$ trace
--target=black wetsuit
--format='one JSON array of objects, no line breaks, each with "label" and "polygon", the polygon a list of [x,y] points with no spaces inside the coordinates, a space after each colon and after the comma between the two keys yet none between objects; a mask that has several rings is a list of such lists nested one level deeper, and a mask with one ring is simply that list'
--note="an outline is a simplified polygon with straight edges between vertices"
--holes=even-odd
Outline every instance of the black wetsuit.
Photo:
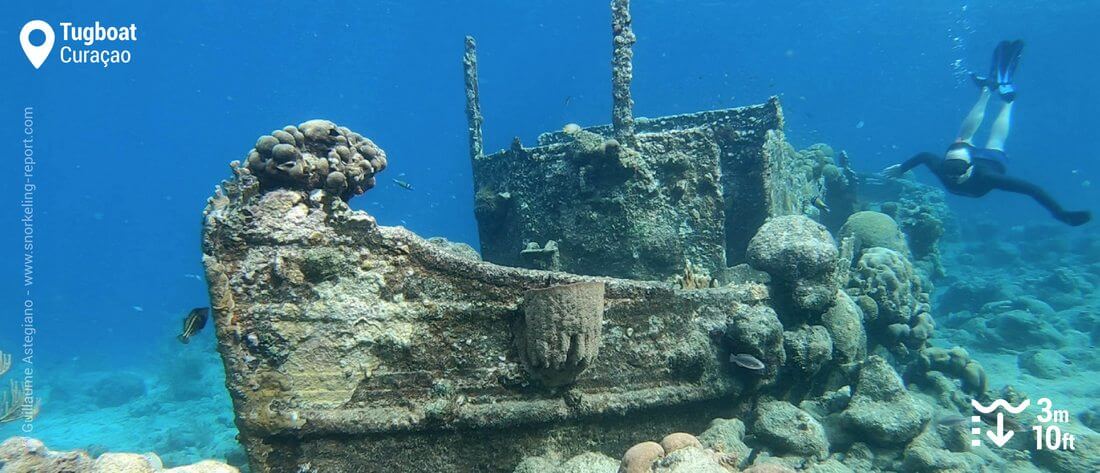
[{"label": "black wetsuit", "polygon": [[946,190],[953,194],[971,197],[981,197],[996,189],[1030,196],[1062,222],[1075,226],[1088,222],[1092,215],[1086,211],[1066,211],[1043,189],[1031,183],[1006,175],[1005,158],[1003,151],[969,146],[971,161],[971,175],[961,183],[956,180],[958,173],[952,172],[951,165],[945,165],[946,160],[941,156],[926,152],[920,153],[901,164],[900,172],[903,173],[923,164],[940,180]]}]

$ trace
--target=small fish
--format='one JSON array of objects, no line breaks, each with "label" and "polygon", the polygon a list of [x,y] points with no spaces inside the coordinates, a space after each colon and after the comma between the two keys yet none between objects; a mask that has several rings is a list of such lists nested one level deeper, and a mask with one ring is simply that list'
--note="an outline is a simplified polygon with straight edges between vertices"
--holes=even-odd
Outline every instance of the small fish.
[{"label": "small fish", "polygon": [[741,367],[752,370],[760,370],[765,368],[764,363],[752,355],[746,354],[731,354],[729,360],[731,362]]},{"label": "small fish", "polygon": [[401,180],[396,179],[392,179],[395,184],[400,187],[406,190],[412,191],[413,190],[413,186],[409,182]]},{"label": "small fish", "polygon": [[865,123],[863,120],[861,120],[857,122],[855,126],[856,129],[861,129],[864,127]]},{"label": "small fish", "polygon": [[1081,183],[1081,186],[1086,188],[1091,187],[1091,182],[1090,180],[1086,180]]},{"label": "small fish", "polygon": [[133,305],[132,308],[133,310],[139,312],[143,312],[144,310],[142,306]]},{"label": "small fish", "polygon": [[183,327],[182,332],[178,337],[179,341],[185,344],[189,343],[189,338],[193,336],[203,329],[206,323],[209,313],[209,308],[205,307],[201,307],[192,309],[183,322]]},{"label": "small fish", "polygon": [[190,273],[184,274],[185,279],[186,278],[194,279],[201,282],[203,280],[202,277],[196,274]]},{"label": "small fish", "polygon": [[563,106],[568,106],[572,100],[572,96],[571,95],[567,95],[564,100],[563,102]]},{"label": "small fish", "polygon": [[960,415],[954,414],[946,415],[942,417],[937,420],[937,424],[952,427],[959,426],[969,421],[969,419]]},{"label": "small fish", "polygon": [[827,204],[824,201],[821,196],[818,196],[813,199],[812,204],[816,207],[822,210],[827,213],[831,211]]}]

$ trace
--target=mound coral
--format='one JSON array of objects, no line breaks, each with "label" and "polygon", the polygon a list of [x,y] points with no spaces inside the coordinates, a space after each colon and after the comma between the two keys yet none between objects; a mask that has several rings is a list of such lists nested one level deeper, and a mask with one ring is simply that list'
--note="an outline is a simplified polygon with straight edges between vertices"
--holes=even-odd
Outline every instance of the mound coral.
[{"label": "mound coral", "polygon": [[665,455],[665,451],[661,445],[655,442],[648,441],[637,444],[626,451],[621,461],[619,473],[646,473],[652,471],[652,465],[658,460]]},{"label": "mound coral", "polygon": [[841,228],[838,238],[854,237],[858,252],[868,248],[877,247],[887,248],[906,255],[909,251],[905,236],[892,218],[885,214],[872,211],[861,211],[851,215]]}]

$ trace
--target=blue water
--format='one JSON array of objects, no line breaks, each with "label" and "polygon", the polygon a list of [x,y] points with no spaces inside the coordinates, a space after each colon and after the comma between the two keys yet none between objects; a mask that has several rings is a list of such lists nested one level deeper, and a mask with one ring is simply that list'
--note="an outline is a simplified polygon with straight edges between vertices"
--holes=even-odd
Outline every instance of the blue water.
[{"label": "blue water", "polygon": [[[107,2],[21,1],[7,4],[0,26],[4,72],[0,77],[0,142],[4,142],[0,187],[8,229],[2,233],[4,326],[0,328],[0,350],[15,352],[22,343],[18,317],[23,301],[21,122],[24,107],[34,107],[36,142],[35,368],[43,379],[62,383],[74,372],[151,372],[178,363],[179,354],[215,361],[209,329],[193,345],[181,346],[173,339],[188,308],[207,304],[200,263],[199,214],[214,185],[229,175],[227,162],[243,158],[259,135],[313,118],[327,118],[368,136],[386,150],[390,163],[377,188],[352,202],[385,224],[404,225],[424,236],[438,235],[477,246],[460,61],[464,34],[477,38],[487,152],[508,146],[514,136],[531,145],[539,133],[573,122],[590,125],[609,122],[609,11],[604,1],[534,1],[346,2],[322,6],[306,2]],[[788,138],[799,147],[822,141],[849,152],[858,171],[874,171],[923,150],[940,151],[949,143],[977,94],[963,72],[986,69],[992,47],[1001,39],[1022,38],[1028,42],[1018,77],[1019,99],[1009,143],[1010,171],[1046,187],[1069,207],[1096,206],[1096,190],[1088,184],[1100,177],[1093,135],[1100,126],[1096,82],[1100,44],[1094,36],[1100,5],[1087,1],[848,1],[734,2],[636,1],[633,9],[636,34],[634,96],[637,116],[656,116],[757,103],[779,94],[786,112]],[[28,65],[16,39],[23,24],[34,17],[51,22],[138,24],[132,65],[61,65],[54,54],[39,71]],[[1047,214],[1021,196],[993,195],[981,200],[948,199],[954,212],[996,220],[1006,227],[1047,221]],[[42,385],[46,397],[41,421],[65,422],[49,385]],[[55,438],[50,446],[70,448],[99,443],[113,449],[116,439]],[[398,177],[415,185],[412,193],[390,183]],[[228,416],[228,398],[210,394],[213,403],[223,402]],[[216,373],[200,378],[218,389]]]}]

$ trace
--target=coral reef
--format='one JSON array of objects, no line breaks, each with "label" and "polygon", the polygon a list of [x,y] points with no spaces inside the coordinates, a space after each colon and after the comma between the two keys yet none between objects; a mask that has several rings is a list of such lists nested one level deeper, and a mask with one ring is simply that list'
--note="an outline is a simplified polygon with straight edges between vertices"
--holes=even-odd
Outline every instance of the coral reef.
[{"label": "coral reef", "polygon": [[156,454],[104,453],[95,458],[83,451],[50,451],[40,440],[24,437],[12,437],[0,444],[0,471],[7,473],[188,473],[238,473],[238,469],[220,462],[207,460],[195,464],[165,469],[160,459]]},{"label": "coral reef", "polygon": [[303,190],[322,189],[332,195],[347,200],[375,186],[375,174],[385,169],[387,162],[385,153],[369,139],[326,120],[311,120],[296,126],[289,126],[260,137],[248,155],[242,171],[256,175],[263,191],[282,187]]},{"label": "coral reef", "polygon": [[859,197],[865,210],[876,210],[892,218],[906,236],[907,244],[914,258],[914,262],[928,278],[943,277],[945,273],[940,251],[939,243],[947,228],[953,221],[945,200],[945,195],[941,188],[927,185],[908,179],[886,179],[873,175],[860,175]]}]

